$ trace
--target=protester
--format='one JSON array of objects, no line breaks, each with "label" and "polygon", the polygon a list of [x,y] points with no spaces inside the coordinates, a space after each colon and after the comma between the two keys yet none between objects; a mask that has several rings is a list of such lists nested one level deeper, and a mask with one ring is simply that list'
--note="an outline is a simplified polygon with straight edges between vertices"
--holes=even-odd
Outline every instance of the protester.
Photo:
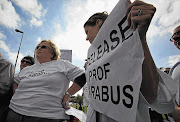
[{"label": "protester", "polygon": [[[169,115],[172,116],[174,118],[175,122],[180,122],[180,106],[179,108],[180,104],[180,62],[177,62],[171,69],[169,74],[177,83],[177,89],[178,89],[175,100],[175,109],[173,113]],[[179,26],[175,28],[173,32],[173,34],[170,40],[171,41],[172,41],[177,48],[180,49],[180,26]]]},{"label": "protester", "polygon": [[[166,87],[162,84],[162,80],[159,76],[159,74],[160,70],[157,71],[156,67],[149,51],[149,49],[146,40],[146,33],[150,24],[152,18],[156,10],[156,8],[152,5],[136,0],[136,1],[132,3],[128,6],[127,11],[128,20],[129,24],[133,30],[138,29],[139,34],[141,41],[144,53],[144,60],[142,70],[142,82],[140,90],[140,95],[138,105],[136,118],[136,122],[150,122],[150,120],[148,108],[150,105],[153,109],[157,109],[163,113],[165,113],[173,111],[174,107],[174,105],[171,97]],[[108,16],[107,13],[103,12],[104,13],[97,13],[93,15],[88,19],[84,25],[85,32],[87,36],[86,40],[87,40],[92,44],[99,30]],[[94,111],[91,106],[91,102],[90,101],[90,105],[88,108],[87,118],[87,122],[114,122],[116,121],[112,119],[103,114]],[[162,98],[163,95],[167,97]],[[161,104],[161,107],[159,107],[159,104]]]},{"label": "protester", "polygon": [[[30,66],[34,64],[34,58],[28,55],[29,56],[25,56],[21,61],[20,67],[20,71],[24,68],[28,66]],[[14,93],[18,86],[18,85],[15,81],[13,84],[13,93]],[[18,77],[18,75],[19,73],[14,76],[17,77]],[[17,78],[15,78],[15,79],[16,79]]]},{"label": "protester", "polygon": [[28,55],[29,56],[26,56],[21,60],[20,69],[21,70],[27,66],[30,66],[34,64],[34,58]]},{"label": "protester", "polygon": [[[81,89],[86,82],[85,75],[84,71],[67,61],[60,59],[60,54],[59,50],[54,43],[50,40],[42,40],[37,46],[35,50],[35,55],[38,61],[38,63],[28,67],[24,68],[19,74],[14,81],[18,84],[18,88],[17,88],[15,93],[12,98],[9,106],[11,110],[8,112],[7,122],[63,122],[63,120],[69,119],[69,116],[65,114],[65,109],[71,108],[66,104],[71,96]],[[74,82],[69,89],[69,85],[70,81]]]},{"label": "protester", "polygon": [[11,98],[13,93],[12,92],[12,86],[14,75],[14,66],[10,62],[3,58],[3,57],[0,52],[0,122],[5,122],[6,116],[7,116],[8,108],[10,101]]}]

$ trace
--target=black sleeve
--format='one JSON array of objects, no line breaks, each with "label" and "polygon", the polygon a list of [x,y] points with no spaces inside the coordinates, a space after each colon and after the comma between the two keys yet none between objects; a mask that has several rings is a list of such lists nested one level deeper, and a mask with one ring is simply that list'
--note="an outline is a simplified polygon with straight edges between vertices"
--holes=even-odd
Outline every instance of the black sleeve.
[{"label": "black sleeve", "polygon": [[79,76],[76,78],[75,78],[74,82],[80,86],[81,88],[85,85],[86,81],[85,73],[83,73],[83,74]]}]

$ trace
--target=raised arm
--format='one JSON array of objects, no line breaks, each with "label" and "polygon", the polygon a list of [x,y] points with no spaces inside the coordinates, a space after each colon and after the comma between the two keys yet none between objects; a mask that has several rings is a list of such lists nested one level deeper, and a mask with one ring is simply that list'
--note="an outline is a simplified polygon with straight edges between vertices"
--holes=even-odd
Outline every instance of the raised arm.
[{"label": "raised arm", "polygon": [[145,3],[137,0],[128,6],[127,10],[128,20],[128,24],[132,27],[130,28],[134,30],[138,29],[139,34],[144,52],[144,60],[142,70],[142,80],[141,89],[140,89],[147,102],[151,103],[155,100],[157,96],[157,92],[159,80],[159,76],[154,62],[148,47],[146,39],[146,34],[153,16],[156,10],[156,9],[153,5]]}]

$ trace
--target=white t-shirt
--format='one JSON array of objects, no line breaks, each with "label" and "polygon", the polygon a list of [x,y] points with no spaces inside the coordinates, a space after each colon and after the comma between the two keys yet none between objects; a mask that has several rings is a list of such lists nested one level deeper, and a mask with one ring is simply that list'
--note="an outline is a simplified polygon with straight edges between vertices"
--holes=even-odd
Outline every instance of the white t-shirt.
[{"label": "white t-shirt", "polygon": [[179,106],[180,104],[180,62],[178,62],[171,68],[169,76],[170,75],[174,80],[173,84],[176,84],[178,91],[177,89],[176,97],[176,101]]},{"label": "white t-shirt", "polygon": [[87,83],[83,86],[83,105],[85,106],[89,106],[89,92],[88,88]]},{"label": "white t-shirt", "polygon": [[63,98],[65,91],[68,89],[70,81],[74,81],[76,77],[81,76],[84,72],[84,71],[67,61],[63,60],[59,59],[61,60],[55,60],[48,62],[47,62],[40,64],[38,63],[28,67],[24,68],[15,79],[14,81],[18,84],[18,87],[10,102],[10,103],[9,107],[14,111],[20,114],[30,116],[45,118],[54,119],[66,119],[69,117],[65,114],[65,110],[62,106],[61,102]]},{"label": "white t-shirt", "polygon": [[[177,92],[175,98],[176,101],[179,106],[180,104],[180,62],[177,62],[171,69],[169,74],[172,78],[173,79],[175,80],[170,84],[174,84],[176,86]],[[173,118],[169,116],[168,118],[172,121],[170,122],[175,122]]]},{"label": "white t-shirt", "polygon": [[[174,104],[172,96],[173,95],[175,94],[170,94],[170,92],[168,88],[166,86],[166,82],[170,83],[174,81],[166,74],[158,69],[157,69],[160,76],[160,80],[158,86],[157,97],[155,101],[151,104],[148,103],[145,99],[141,92],[140,91],[139,98],[139,99],[137,107],[136,121],[134,122],[151,122],[149,114],[149,107],[151,107],[151,108],[159,113],[165,114],[170,113],[174,110]],[[96,120],[96,112],[91,108],[91,104],[88,108],[87,115],[87,121],[85,122],[95,122]],[[114,120],[106,116],[106,115],[101,114],[99,115],[100,121],[98,122],[118,122]],[[123,120],[119,122],[124,122]],[[174,91],[171,92],[175,93]]]}]

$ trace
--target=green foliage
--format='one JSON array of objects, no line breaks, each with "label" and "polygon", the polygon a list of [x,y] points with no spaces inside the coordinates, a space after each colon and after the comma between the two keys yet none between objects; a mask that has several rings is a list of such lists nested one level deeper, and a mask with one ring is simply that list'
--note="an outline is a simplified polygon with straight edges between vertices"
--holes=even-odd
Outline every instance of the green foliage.
[{"label": "green foliage", "polygon": [[83,96],[81,96],[78,94],[77,96],[73,96],[70,100],[70,102],[81,104],[83,103]]},{"label": "green foliage", "polygon": [[87,106],[83,106],[82,103],[83,105],[83,96],[81,96],[78,94],[77,96],[73,96],[70,100],[70,102],[75,103],[71,105],[73,107],[79,110],[80,109],[80,105],[81,105],[82,111],[85,113],[87,113]]},{"label": "green foliage", "polygon": [[[71,106],[78,109],[79,110],[80,105],[78,104],[72,104]],[[82,105],[83,110],[82,111],[87,114],[87,106],[84,106]]]}]

